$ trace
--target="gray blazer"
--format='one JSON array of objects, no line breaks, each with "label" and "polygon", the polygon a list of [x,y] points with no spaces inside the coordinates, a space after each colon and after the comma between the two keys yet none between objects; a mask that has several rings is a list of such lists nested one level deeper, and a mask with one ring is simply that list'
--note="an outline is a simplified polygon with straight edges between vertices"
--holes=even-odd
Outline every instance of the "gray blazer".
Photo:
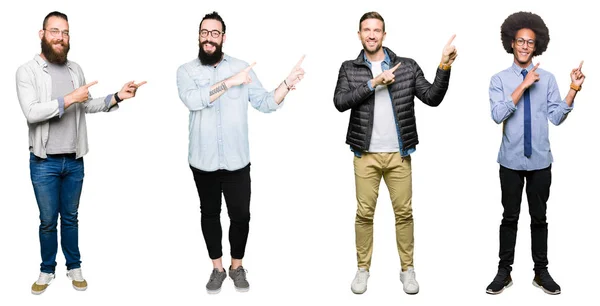
[{"label": "gray blazer", "polygon": [[[37,53],[33,59],[19,67],[16,73],[16,89],[21,108],[27,120],[29,131],[29,149],[35,155],[42,158],[46,158],[46,146],[49,134],[49,119],[62,115],[64,103],[60,104],[58,99],[51,100],[52,81],[47,69],[47,62]],[[105,97],[93,99],[89,96],[86,102],[73,104],[69,107],[76,107],[76,118],[77,134],[76,157],[81,157],[88,152],[87,131],[85,117],[85,113],[89,113],[113,111],[118,109],[118,105],[109,106],[112,94]],[[66,62],[73,81],[74,89],[86,84],[83,72],[79,65],[71,61]]]}]

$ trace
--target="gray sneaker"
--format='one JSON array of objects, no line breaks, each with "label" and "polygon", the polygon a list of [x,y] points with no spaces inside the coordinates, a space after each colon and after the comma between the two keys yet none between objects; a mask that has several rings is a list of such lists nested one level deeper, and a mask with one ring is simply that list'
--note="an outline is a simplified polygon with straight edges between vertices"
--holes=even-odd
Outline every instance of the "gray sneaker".
[{"label": "gray sneaker", "polygon": [[212,272],[210,276],[209,280],[206,286],[207,292],[210,294],[216,294],[220,292],[223,281],[226,279],[227,275],[224,269],[222,272],[215,268]]},{"label": "gray sneaker", "polygon": [[232,280],[233,280],[236,291],[241,292],[246,292],[248,291],[250,286],[246,278],[246,273],[247,271],[241,266],[239,266],[239,267],[235,269],[229,268],[229,275]]}]

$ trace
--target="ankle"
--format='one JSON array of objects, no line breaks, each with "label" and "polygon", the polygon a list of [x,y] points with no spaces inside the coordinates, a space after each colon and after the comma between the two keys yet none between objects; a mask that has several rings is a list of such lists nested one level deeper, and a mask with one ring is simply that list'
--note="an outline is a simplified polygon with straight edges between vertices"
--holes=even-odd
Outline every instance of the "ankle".
[{"label": "ankle", "polygon": [[230,269],[234,270],[242,266],[242,260],[240,259],[232,259],[231,266],[230,264]]}]

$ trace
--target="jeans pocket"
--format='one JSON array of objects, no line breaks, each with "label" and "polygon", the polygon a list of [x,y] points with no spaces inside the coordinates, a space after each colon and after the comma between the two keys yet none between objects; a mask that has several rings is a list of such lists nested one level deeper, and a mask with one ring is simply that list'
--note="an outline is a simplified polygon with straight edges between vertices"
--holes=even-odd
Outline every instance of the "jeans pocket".
[{"label": "jeans pocket", "polygon": [[41,163],[47,160],[43,158],[41,158],[30,152],[30,157],[29,159],[30,163]]}]

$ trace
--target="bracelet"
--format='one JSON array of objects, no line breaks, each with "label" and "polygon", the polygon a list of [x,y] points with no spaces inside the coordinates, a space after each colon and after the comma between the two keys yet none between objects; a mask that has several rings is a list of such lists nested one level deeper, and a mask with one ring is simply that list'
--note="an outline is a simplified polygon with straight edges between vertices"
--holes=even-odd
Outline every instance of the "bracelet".
[{"label": "bracelet", "polygon": [[440,63],[439,68],[446,71],[449,70],[450,70],[451,66],[450,64],[444,64]]},{"label": "bracelet", "polygon": [[118,93],[117,91],[114,95],[114,97],[117,103],[119,103],[123,101],[123,100],[119,98]]},{"label": "bracelet", "polygon": [[285,79],[284,79],[283,83],[284,83],[288,91],[292,90],[291,89],[291,88],[287,83]]},{"label": "bracelet", "polygon": [[576,84],[571,83],[570,86],[570,88],[576,91],[576,92],[580,91],[582,87],[580,86],[574,85]]}]

